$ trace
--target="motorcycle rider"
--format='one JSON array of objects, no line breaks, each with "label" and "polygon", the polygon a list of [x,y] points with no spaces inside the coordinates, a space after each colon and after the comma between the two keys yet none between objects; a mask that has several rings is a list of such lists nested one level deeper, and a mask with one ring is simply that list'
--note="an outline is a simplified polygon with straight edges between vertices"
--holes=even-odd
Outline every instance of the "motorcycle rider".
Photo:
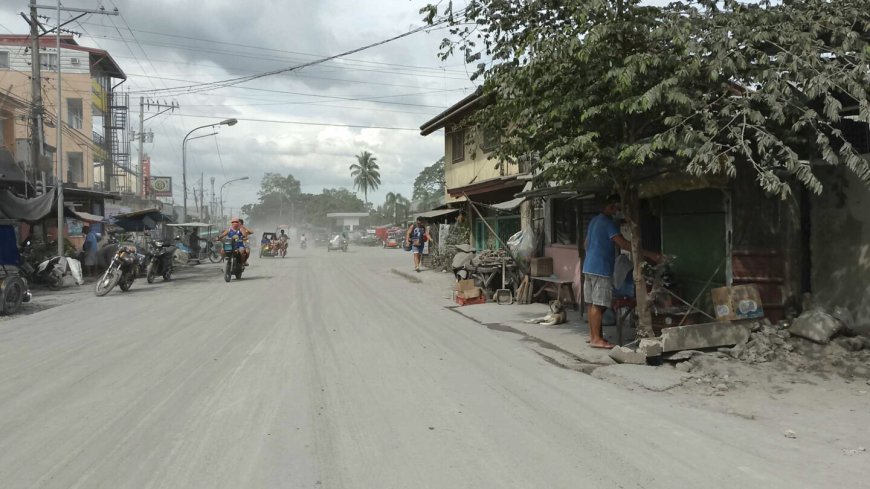
[{"label": "motorcycle rider", "polygon": [[280,245],[282,249],[286,250],[289,238],[288,237],[285,232],[285,230],[281,229],[278,238]]},{"label": "motorcycle rider", "polygon": [[243,266],[247,266],[247,263],[249,255],[249,250],[245,242],[250,231],[243,227],[241,219],[234,217],[231,220],[231,227],[221,232],[217,239],[218,241],[222,240],[226,237],[232,238],[236,237],[238,238],[235,242],[235,246],[240,252],[242,259]]},{"label": "motorcycle rider", "polygon": [[307,243],[307,239],[305,234],[303,232],[300,238],[300,243],[301,247],[305,247]]}]

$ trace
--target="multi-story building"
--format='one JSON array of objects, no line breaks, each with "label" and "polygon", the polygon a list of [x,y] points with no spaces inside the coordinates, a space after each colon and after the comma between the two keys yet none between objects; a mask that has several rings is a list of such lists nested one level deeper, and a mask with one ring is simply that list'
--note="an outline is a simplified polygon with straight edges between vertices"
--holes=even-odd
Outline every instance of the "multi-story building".
[{"label": "multi-story building", "polygon": [[[471,243],[478,249],[501,247],[500,243],[488,229],[493,229],[505,243],[509,237],[521,229],[520,206],[521,199],[514,198],[528,182],[528,171],[519,165],[499,160],[493,156],[493,150],[499,145],[497,136],[467,122],[468,116],[478,109],[484,101],[480,93],[475,91],[420,127],[421,135],[426,136],[440,129],[444,130],[445,183],[446,205],[463,211],[471,225]],[[485,204],[477,206],[479,212],[485,216],[486,223],[466,206],[469,199],[476,203]]]},{"label": "multi-story building", "polygon": [[[9,134],[15,142],[6,141],[6,147],[14,149],[13,154],[30,180],[52,186],[56,183],[55,170],[58,158],[54,155],[57,128],[62,126],[63,142],[60,163],[65,187],[84,189],[115,191],[135,190],[135,183],[125,175],[134,173],[130,165],[127,135],[127,105],[126,94],[115,94],[115,87],[126,79],[125,74],[107,51],[80,46],[71,36],[62,36],[60,54],[57,49],[55,37],[47,36],[39,39],[39,56],[43,114],[44,151],[51,168],[32,168],[30,154],[31,117],[24,116],[14,117],[13,129]],[[30,105],[32,100],[31,67],[31,37],[27,35],[0,35],[0,98],[5,97]],[[57,107],[57,64],[61,63],[61,108]]]}]

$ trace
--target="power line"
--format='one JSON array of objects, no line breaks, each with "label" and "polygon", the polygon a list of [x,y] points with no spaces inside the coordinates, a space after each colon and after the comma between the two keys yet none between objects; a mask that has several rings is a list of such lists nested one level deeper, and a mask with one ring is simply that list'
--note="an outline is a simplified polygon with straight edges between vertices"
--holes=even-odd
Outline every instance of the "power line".
[{"label": "power line", "polygon": [[[195,84],[174,87],[166,92],[181,92],[196,93],[235,85],[278,74],[302,69],[308,67],[313,66],[369,49],[403,38],[428,29],[430,26],[422,26],[393,37],[334,55],[293,66],[249,76],[237,77],[215,82]],[[145,90],[138,93],[152,93],[160,90]],[[446,20],[440,20],[437,24],[441,24],[446,22]]]},{"label": "power line", "polygon": [[[232,117],[239,121],[256,122],[282,124],[317,126],[342,127],[368,129],[396,130],[399,131],[419,131],[419,128],[396,127],[369,125],[362,125],[331,123],[323,123],[304,121],[276,120],[272,119],[264,119],[248,118]],[[196,115],[172,113],[171,117],[201,118],[212,119],[222,119],[231,117],[216,115]]]},{"label": "power line", "polygon": [[[129,29],[132,35],[132,31],[168,37],[204,42],[215,44],[240,47],[262,51],[275,52],[319,58],[325,57],[327,55],[319,54],[309,53],[252,45],[187,36],[137,29]],[[441,72],[445,70],[445,66],[421,66],[382,62],[352,58],[345,58],[341,61],[346,61],[358,63],[406,68],[417,70],[425,70],[437,72]],[[144,44],[171,47],[191,48],[190,44],[170,43],[161,43],[145,41],[140,41]],[[239,54],[249,56],[250,54],[242,51],[208,50],[209,52],[233,54]],[[447,71],[462,74],[463,72],[459,70],[446,70]],[[87,24],[97,26],[104,26],[101,24],[89,23],[85,22]],[[203,49],[198,49],[202,51],[208,51]]]}]

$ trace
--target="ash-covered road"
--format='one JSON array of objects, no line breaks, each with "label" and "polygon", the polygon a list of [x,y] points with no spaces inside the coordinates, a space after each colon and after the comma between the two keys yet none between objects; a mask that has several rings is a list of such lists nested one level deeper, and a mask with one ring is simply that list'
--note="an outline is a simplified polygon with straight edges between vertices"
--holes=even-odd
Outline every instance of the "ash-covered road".
[{"label": "ash-covered road", "polygon": [[493,331],[444,308],[437,294],[390,272],[391,267],[410,269],[410,260],[403,252],[354,247],[347,253],[292,249],[287,259],[255,259],[241,281],[224,284],[218,265],[196,266],[168,284],[137,281],[129,294],[116,290],[103,298],[83,294],[83,300],[0,323],[0,488],[210,488],[444,488],[786,488],[860,486],[864,463],[838,464],[839,457],[783,437],[781,430],[748,420],[673,405],[660,398],[626,390],[547,362],[512,335]]}]

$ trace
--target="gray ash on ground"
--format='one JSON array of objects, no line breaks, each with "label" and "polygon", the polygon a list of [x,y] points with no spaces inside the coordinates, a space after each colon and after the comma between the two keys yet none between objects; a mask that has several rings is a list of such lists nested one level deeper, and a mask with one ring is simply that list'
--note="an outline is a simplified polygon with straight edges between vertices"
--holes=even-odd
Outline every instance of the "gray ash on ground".
[{"label": "gray ash on ground", "polygon": [[[824,378],[838,376],[844,379],[870,379],[870,338],[862,336],[839,336],[832,338],[828,344],[819,344],[791,334],[786,323],[774,325],[765,320],[751,323],[752,332],[747,342],[728,348],[720,348],[715,351],[692,351],[680,352],[667,359],[678,370],[693,374],[695,386],[710,395],[720,395],[742,383],[748,383],[760,379],[765,371],[787,376],[815,375]],[[747,375],[754,371],[761,376]]]}]

